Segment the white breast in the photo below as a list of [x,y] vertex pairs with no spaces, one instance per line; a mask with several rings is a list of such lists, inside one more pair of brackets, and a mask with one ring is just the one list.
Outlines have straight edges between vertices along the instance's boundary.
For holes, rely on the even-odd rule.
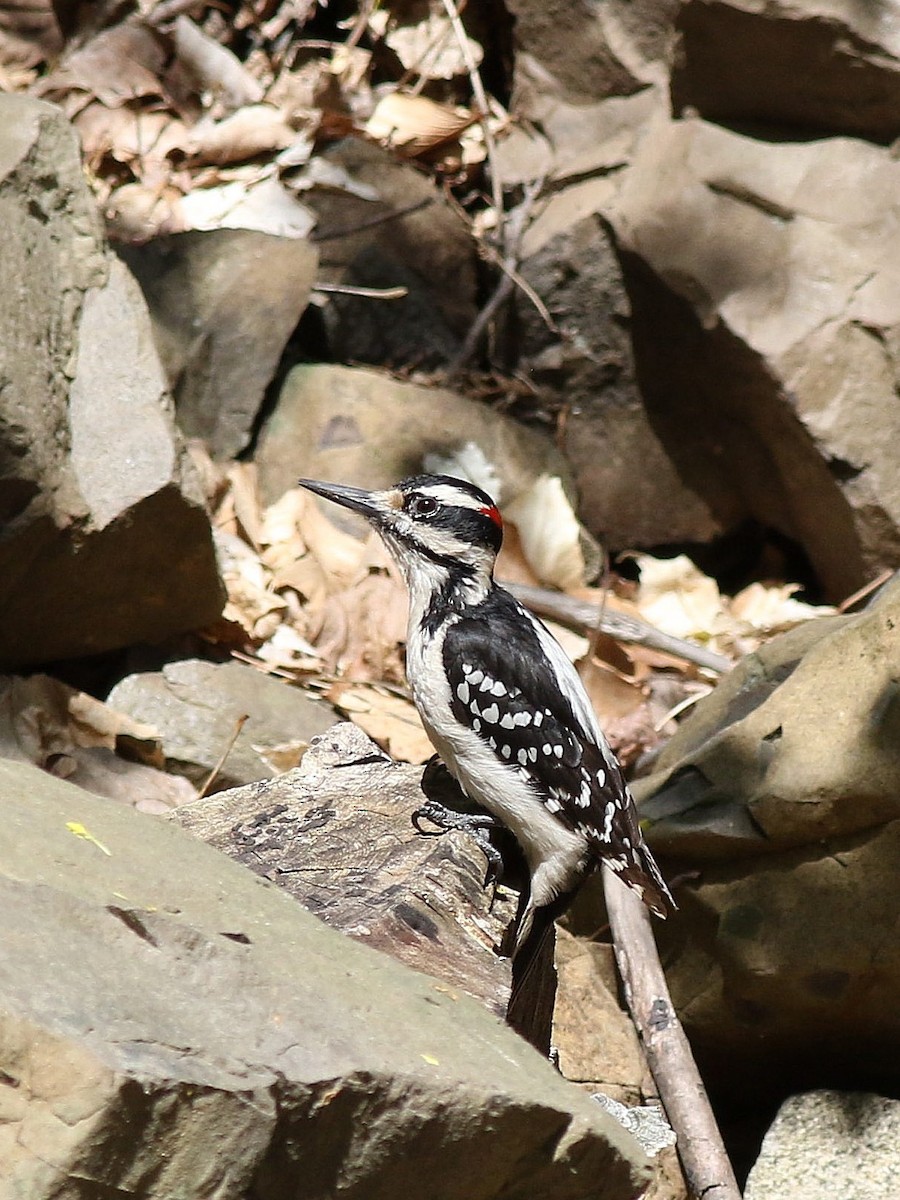
[[407,647],[407,667],[413,698],[428,735],[442,760],[460,784],[467,796],[500,820],[514,834],[524,853],[532,876],[532,903],[540,908],[562,892],[570,890],[581,877],[589,851],[585,837],[570,830],[547,810],[530,783],[525,769],[502,762],[480,736],[456,720],[451,709],[451,697],[441,655],[442,638],[423,636],[417,622],[411,622]]

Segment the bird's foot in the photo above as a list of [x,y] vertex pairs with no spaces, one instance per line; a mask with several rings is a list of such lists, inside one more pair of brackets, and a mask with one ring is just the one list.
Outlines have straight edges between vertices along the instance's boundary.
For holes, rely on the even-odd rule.
[[[501,827],[500,822],[486,812],[463,812],[429,799],[412,814],[412,822],[418,832],[426,836],[439,836],[454,829],[469,834],[486,856],[487,866],[484,886],[496,885],[502,866],[502,856],[490,839],[490,831]],[[421,821],[430,822],[436,829],[422,828]]]

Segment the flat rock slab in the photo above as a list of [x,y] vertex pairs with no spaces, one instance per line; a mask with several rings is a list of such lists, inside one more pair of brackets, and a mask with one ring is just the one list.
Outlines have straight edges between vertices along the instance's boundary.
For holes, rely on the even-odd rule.
[[217,791],[277,775],[285,759],[292,765],[298,762],[311,739],[338,721],[328,705],[252,667],[234,661],[218,665],[193,658],[167,664],[160,671],[135,674],[119,681],[106,700],[109,706],[155,728],[160,735],[168,769],[202,785],[232,741],[239,719],[247,718],[218,773],[214,785]]
[[645,1161],[628,1135],[519,1039],[470,999],[330,930],[287,895],[172,824],[84,793],[27,765],[0,762],[3,834],[0,840],[0,895],[5,920],[0,957],[0,1170],[5,1195],[39,1200],[66,1195],[95,1198],[115,1193],[163,1200],[216,1196],[221,1200],[324,1200],[337,1194],[359,1200],[528,1198],[633,1200],[646,1182]]

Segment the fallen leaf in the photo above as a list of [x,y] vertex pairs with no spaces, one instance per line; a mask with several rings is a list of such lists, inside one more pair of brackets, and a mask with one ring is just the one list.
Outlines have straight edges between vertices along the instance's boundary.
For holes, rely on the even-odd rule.
[[338,684],[326,693],[326,698],[340,711],[361,728],[394,759],[419,764],[426,762],[435,752],[411,702],[373,686],[364,684]]

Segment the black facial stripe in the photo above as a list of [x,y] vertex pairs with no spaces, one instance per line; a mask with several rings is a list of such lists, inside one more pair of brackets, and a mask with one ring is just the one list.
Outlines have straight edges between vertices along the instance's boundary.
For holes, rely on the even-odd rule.
[[428,519],[431,526],[443,529],[457,537],[464,543],[484,546],[498,552],[502,542],[502,531],[491,518],[475,510],[467,508],[444,506]]

